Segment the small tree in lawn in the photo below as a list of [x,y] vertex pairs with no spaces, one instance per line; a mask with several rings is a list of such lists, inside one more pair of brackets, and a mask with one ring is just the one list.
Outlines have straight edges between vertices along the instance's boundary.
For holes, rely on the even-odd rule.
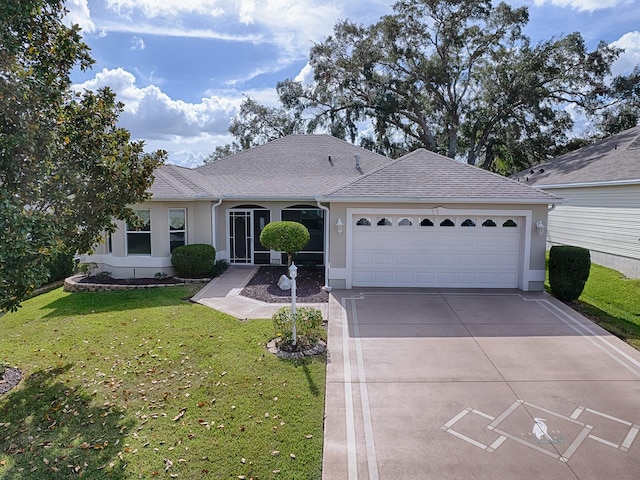
[[278,221],[267,224],[260,235],[260,243],[265,247],[276,251],[285,252],[288,256],[288,262],[287,267],[291,266],[294,254],[303,249],[310,240],[310,235],[308,229],[303,225],[297,222],[289,221]]

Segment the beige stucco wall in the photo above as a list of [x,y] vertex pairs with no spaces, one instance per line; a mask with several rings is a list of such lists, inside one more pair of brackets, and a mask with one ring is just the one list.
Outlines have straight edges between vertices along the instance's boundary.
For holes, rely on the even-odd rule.
[[116,221],[117,230],[112,234],[112,253],[108,254],[106,241],[96,246],[92,255],[87,255],[80,260],[95,262],[99,265],[98,271],[109,271],[116,278],[152,277],[157,273],[174,274],[170,259],[169,230],[168,210],[172,208],[185,208],[187,215],[187,244],[199,243],[212,244],[211,238],[211,201],[202,202],[149,202],[133,205],[132,209],[150,209],[151,225],[151,255],[127,255],[125,223],[121,221]]

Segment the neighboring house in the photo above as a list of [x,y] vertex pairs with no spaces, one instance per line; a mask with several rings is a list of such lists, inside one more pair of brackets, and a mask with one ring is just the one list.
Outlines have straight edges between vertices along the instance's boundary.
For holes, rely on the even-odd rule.
[[533,186],[563,198],[563,202],[549,213],[548,240],[550,244],[565,244],[589,248],[593,262],[615,269],[632,278],[640,278],[640,127],[635,127],[564,155],[513,176],[522,183]]
[[260,231],[271,221],[294,220],[307,226],[312,236],[308,246],[295,257],[299,265],[310,263],[324,265],[327,286],[334,288],[371,287],[469,287],[542,289],[545,273],[545,237],[536,230],[537,221],[546,225],[548,206],[559,199],[542,191],[422,149],[393,160],[327,135],[292,135],[194,169],[167,165],[157,170],[150,202],[134,206],[146,224],[140,229],[123,225],[87,258],[117,277],[152,276],[157,272],[172,273],[169,252],[179,244],[210,243],[217,249],[217,257],[235,264],[269,265],[286,263],[286,255],[265,249],[259,242]]

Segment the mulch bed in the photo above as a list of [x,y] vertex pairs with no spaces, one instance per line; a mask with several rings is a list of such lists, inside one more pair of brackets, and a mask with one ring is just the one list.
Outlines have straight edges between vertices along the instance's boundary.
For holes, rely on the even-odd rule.
[[23,377],[23,372],[16,368],[6,367],[3,375],[0,375],[0,395],[5,394],[19,384]]
[[[291,290],[281,290],[277,285],[278,280],[282,274],[286,274],[287,270],[285,266],[267,266],[260,267],[256,273],[241,292],[241,295],[250,298],[269,303],[291,303]],[[300,303],[319,303],[328,302],[328,293],[322,288],[324,285],[324,269],[320,267],[298,267],[296,282],[296,301]]]

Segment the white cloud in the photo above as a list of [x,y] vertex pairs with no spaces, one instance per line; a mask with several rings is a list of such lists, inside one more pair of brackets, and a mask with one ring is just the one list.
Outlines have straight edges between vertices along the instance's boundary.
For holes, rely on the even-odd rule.
[[614,64],[612,68],[612,72],[613,76],[630,73],[636,65],[640,64],[640,31],[635,31],[626,33],[618,40],[612,43],[612,46],[622,48],[625,50]]
[[540,7],[547,3],[559,7],[568,7],[580,11],[595,11],[595,10],[611,8],[621,4],[629,3],[629,0],[534,0],[534,5]]
[[311,85],[315,83],[314,77],[314,73],[313,69],[308,62],[301,70],[298,75],[294,79],[295,81],[300,82],[304,85]]
[[132,39],[132,46],[129,48],[132,50],[144,50],[146,46],[144,41],[141,37],[134,36]]
[[206,39],[220,40],[236,42],[242,42],[261,43],[265,41],[261,34],[230,34],[222,33],[209,29],[186,28],[179,26],[170,26],[159,24],[153,24],[141,22],[132,23],[130,22],[121,22],[105,21],[100,24],[101,31],[108,32],[126,33],[175,37]]
[[191,14],[208,15],[206,16],[217,17],[223,14],[223,10],[218,6],[219,2],[216,0],[106,0],[107,7],[123,15],[129,14],[138,10],[148,17],[168,16],[172,17],[186,13]]
[[[137,85],[135,75],[121,68],[115,69],[104,69],[87,82],[73,86],[76,91],[94,90],[108,85],[117,95],[117,99],[126,105],[120,120],[121,126],[129,129],[134,139],[145,140],[149,149],[163,148],[170,153],[170,160],[176,163],[192,162],[214,150],[216,145],[227,143],[231,139],[228,130],[230,119],[236,112],[244,97],[234,91],[202,98],[198,104],[172,99],[158,87],[154,85],[142,87]],[[193,149],[185,147],[192,145]]]
[[[106,7],[127,21],[122,22],[110,21],[101,22],[100,27],[108,31],[128,32],[138,34],[209,38],[234,41],[267,42],[277,46],[284,61],[298,60],[308,52],[313,43],[321,41],[330,33],[334,24],[345,15],[342,4],[318,0],[106,0]],[[210,17],[210,28],[184,28],[196,16],[204,16]]]
[[90,10],[88,4],[88,0],[67,0],[66,7],[68,12],[65,18],[66,21],[71,24],[77,24],[86,32],[91,33],[95,31],[95,25],[91,17]]

